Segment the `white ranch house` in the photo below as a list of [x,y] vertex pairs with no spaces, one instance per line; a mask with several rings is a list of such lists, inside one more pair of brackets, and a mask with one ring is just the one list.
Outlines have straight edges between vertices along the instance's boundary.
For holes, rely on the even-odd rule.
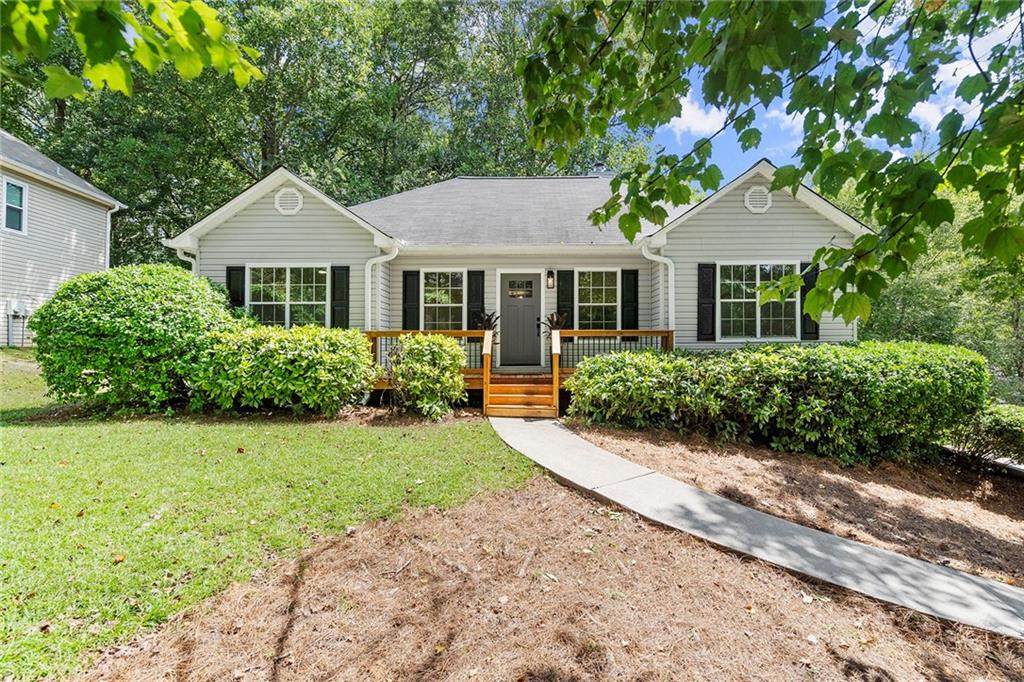
[[[857,329],[827,315],[818,324],[801,313],[800,294],[785,302],[757,306],[755,288],[762,281],[805,269],[816,248],[828,243],[848,246],[866,227],[806,186],[796,193],[768,190],[775,167],[764,159],[699,204],[673,209],[665,226],[643,225],[642,236],[631,245],[612,224],[598,230],[587,216],[610,196],[608,174],[567,177],[460,177],[350,207],[341,205],[286,169],[278,169],[175,238],[165,241],[197,274],[227,285],[233,302],[268,324],[318,324],[367,330],[382,365],[399,331],[424,331],[458,336],[467,350],[469,387],[482,389],[488,414],[544,414],[556,406],[559,383],[581,357],[618,348],[660,347],[721,348],[761,341],[813,342],[853,340]],[[497,336],[478,331],[481,315],[492,312],[500,315]],[[548,334],[542,321],[556,311],[567,318],[564,331]]]

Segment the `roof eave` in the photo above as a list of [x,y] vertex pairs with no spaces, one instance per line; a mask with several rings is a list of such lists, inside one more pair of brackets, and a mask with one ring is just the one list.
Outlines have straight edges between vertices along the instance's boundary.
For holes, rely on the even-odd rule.
[[20,174],[30,177],[36,180],[56,187],[62,190],[75,195],[109,207],[114,210],[122,210],[128,207],[116,199],[104,193],[96,192],[90,192],[69,183],[65,180],[5,157],[0,157],[0,167],[9,167]]

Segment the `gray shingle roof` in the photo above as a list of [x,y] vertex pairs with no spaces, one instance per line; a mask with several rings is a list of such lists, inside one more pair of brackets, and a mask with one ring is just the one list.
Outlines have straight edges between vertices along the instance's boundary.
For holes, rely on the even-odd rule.
[[121,206],[120,202],[69,170],[43,154],[36,149],[0,128],[0,158],[5,159],[48,177],[53,180],[66,185],[112,206]]
[[[353,212],[386,233],[415,246],[487,246],[628,245],[614,220],[600,229],[592,224],[588,217],[591,211],[600,206],[611,196],[610,176],[588,176],[512,177],[460,177],[350,207]],[[654,224],[643,224],[643,233],[648,234],[659,229]],[[683,212],[687,207],[669,208],[670,218]]]

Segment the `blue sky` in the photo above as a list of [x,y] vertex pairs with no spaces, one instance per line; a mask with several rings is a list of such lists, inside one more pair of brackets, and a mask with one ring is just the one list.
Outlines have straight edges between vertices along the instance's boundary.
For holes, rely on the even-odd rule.
[[[781,99],[767,109],[760,108],[755,126],[763,133],[760,147],[746,151],[740,149],[735,131],[730,127],[714,139],[712,159],[722,170],[726,182],[743,172],[761,158],[767,157],[777,165],[790,163],[802,137],[802,118],[786,115],[785,109],[789,99]],[[965,40],[961,52],[954,61],[939,68],[937,90],[929,100],[918,104],[911,115],[924,132],[916,136],[911,147],[897,150],[897,154],[908,154],[918,149],[930,151],[936,140],[935,130],[946,113],[955,108],[970,122],[970,112],[975,109],[955,96],[955,89],[964,77],[978,72],[967,52]],[[701,96],[699,79],[694,79],[694,87],[690,94],[681,100],[682,113],[668,124],[659,128],[654,137],[654,147],[664,146],[666,153],[683,154],[689,151],[696,140],[711,135],[721,127],[727,118],[726,113],[706,105]],[[993,46],[1003,42],[1019,28],[1015,20],[998,29],[974,40],[974,50],[983,66],[987,66],[988,54]],[[888,61],[883,67],[886,77],[897,67]],[[866,34],[872,33],[876,26],[869,23],[863,29]]]

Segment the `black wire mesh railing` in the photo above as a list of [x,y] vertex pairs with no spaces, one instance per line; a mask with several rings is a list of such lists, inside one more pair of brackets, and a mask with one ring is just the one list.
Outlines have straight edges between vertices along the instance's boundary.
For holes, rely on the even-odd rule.
[[615,352],[626,351],[659,350],[663,349],[664,334],[631,336],[567,336],[563,334],[561,338],[560,351],[560,364],[562,368],[575,368],[579,362],[585,358]]

